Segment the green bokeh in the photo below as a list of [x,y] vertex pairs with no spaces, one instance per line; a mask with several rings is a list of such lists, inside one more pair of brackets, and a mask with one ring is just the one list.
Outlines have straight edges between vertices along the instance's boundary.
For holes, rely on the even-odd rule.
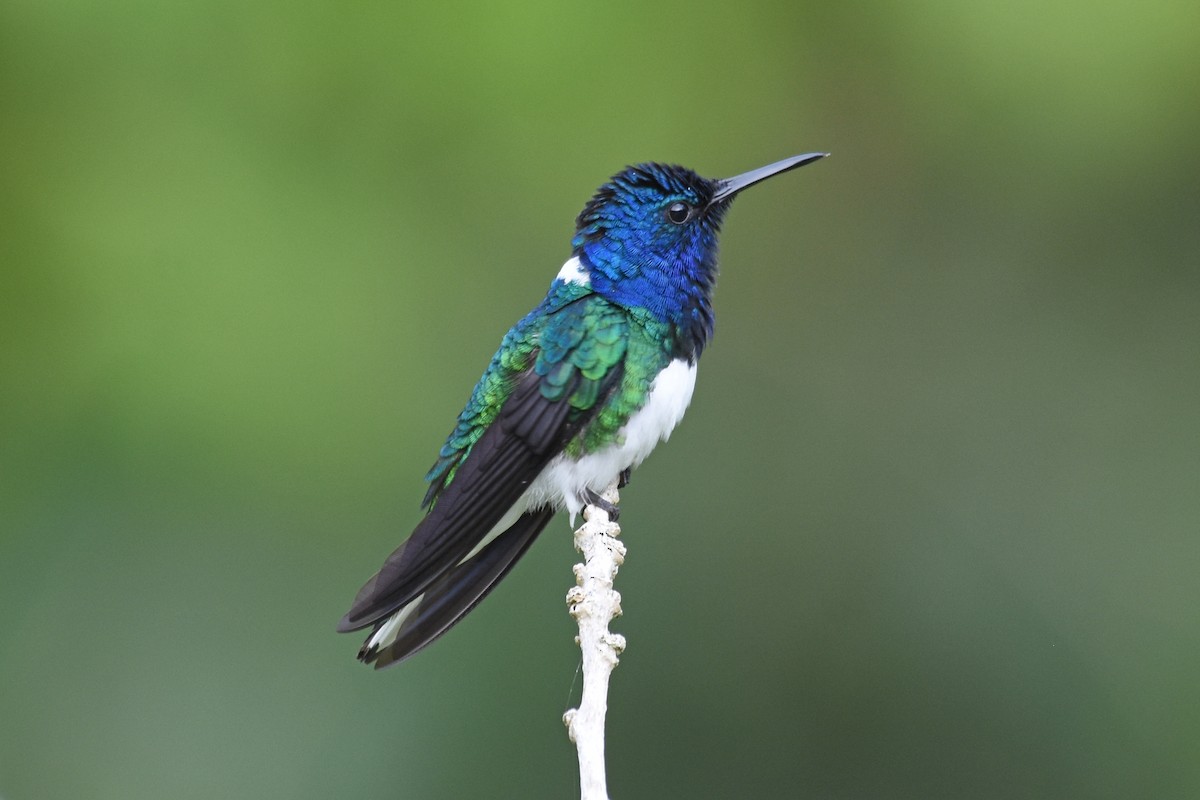
[[575,698],[576,653],[563,601],[573,560],[567,521],[557,521],[503,587],[451,636],[403,667],[377,674],[353,662],[358,640],[332,631],[359,584],[417,520],[422,476],[504,329],[536,302],[567,253],[573,217],[598,183],[628,162],[672,160],[717,177],[818,148],[834,157],[756,188],[738,201],[725,229],[717,330],[687,422],[624,492],[623,632],[631,643],[610,694],[610,786],[615,797],[1066,798],[1200,797],[1200,118],[1200,5],[1177,3],[556,4],[472,5],[9,2],[0,6],[0,798],[572,797],[575,757],[558,717]]

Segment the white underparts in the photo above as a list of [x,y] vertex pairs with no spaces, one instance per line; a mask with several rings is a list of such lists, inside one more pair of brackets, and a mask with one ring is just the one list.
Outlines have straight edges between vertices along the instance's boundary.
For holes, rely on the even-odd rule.
[[[639,466],[660,441],[665,441],[683,417],[692,397],[696,378],[696,366],[680,359],[671,362],[652,382],[645,405],[633,413],[620,432],[616,442],[577,459],[561,455],[550,462],[511,508],[459,564],[474,556],[517,521],[527,510],[547,505],[567,509],[573,522],[584,504],[581,497],[587,489],[600,493],[624,471]],[[404,624],[419,608],[424,598],[423,593],[392,615],[368,638],[367,649],[374,652],[382,650],[394,642]]]
[[696,377],[696,366],[678,358],[661,371],[651,385],[645,405],[634,413],[620,431],[617,442],[577,459],[559,455],[541,472],[525,494],[530,508],[550,504],[569,511],[573,520],[584,504],[579,497],[588,489],[600,493],[623,471],[639,466],[659,442],[667,440],[673,430],[682,419],[693,393]]

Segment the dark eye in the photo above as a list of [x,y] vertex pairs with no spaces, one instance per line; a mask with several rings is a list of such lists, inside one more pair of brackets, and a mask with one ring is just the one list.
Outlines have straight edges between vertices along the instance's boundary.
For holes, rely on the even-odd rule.
[[688,221],[691,216],[692,210],[688,205],[682,202],[676,202],[669,206],[667,210],[668,219],[675,224],[682,224]]

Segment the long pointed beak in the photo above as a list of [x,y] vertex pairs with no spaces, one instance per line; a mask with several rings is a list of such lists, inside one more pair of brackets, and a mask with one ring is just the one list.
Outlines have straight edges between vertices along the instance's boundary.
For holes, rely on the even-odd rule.
[[814,162],[829,155],[828,153],[810,153],[785,159],[774,163],[730,178],[717,180],[717,191],[710,202],[715,203],[729,200],[739,192],[770,177],[789,171]]

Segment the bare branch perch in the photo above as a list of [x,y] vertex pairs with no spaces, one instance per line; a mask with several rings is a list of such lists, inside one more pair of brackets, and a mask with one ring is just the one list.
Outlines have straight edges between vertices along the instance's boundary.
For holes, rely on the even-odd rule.
[[[620,528],[602,507],[590,505],[583,512],[585,522],[574,534],[575,548],[584,555],[584,562],[573,567],[577,585],[568,592],[566,600],[571,614],[579,625],[579,634],[576,639],[582,651],[582,695],[579,708],[567,710],[563,718],[571,739],[576,744],[580,770],[581,800],[608,800],[605,766],[605,723],[609,679],[626,644],[624,637],[609,631],[608,624],[621,613],[620,596],[613,588],[613,583],[627,550],[618,539]],[[620,501],[615,481],[603,492],[602,498],[614,506]]]

